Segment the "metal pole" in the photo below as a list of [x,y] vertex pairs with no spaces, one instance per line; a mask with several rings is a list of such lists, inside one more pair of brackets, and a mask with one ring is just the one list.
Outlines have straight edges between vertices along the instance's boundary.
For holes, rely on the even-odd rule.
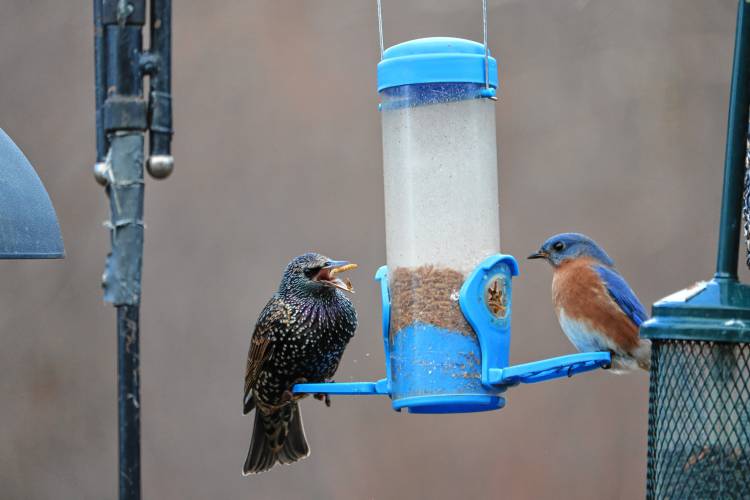
[[745,171],[746,142],[748,127],[748,111],[750,104],[750,4],[744,0],[739,0],[732,73],[725,159],[723,192],[717,262],[716,279],[737,280],[743,180]]
[[106,136],[102,121],[102,110],[106,95],[106,84],[105,86],[106,72],[105,51],[103,38],[104,36],[102,18],[102,5],[101,0],[94,0],[94,43],[95,65],[95,96],[96,130],[96,147],[97,151],[96,162],[103,162],[108,148],[106,141]]
[[110,199],[111,217],[110,229],[112,250],[108,258],[104,278],[105,299],[117,306],[118,358],[118,389],[119,499],[124,500],[137,500],[141,498],[140,464],[140,403],[139,380],[139,316],[141,269],[143,246],[143,199],[144,195],[143,160],[144,131],[147,127],[146,104],[143,98],[143,77],[139,60],[142,49],[142,36],[141,29],[145,22],[145,0],[124,2],[103,0],[104,25],[106,49],[106,72],[107,98],[104,105],[104,123],[110,146],[108,155],[110,176],[107,191]]
[[[162,179],[170,175],[175,164],[171,155],[172,119],[171,77],[171,8],[172,0],[151,0],[150,7],[150,39],[151,47],[148,55],[150,60],[143,68],[150,76],[149,111],[149,126],[150,132],[149,141],[150,155],[147,166],[150,175],[155,178]],[[150,64],[153,60],[154,65]]]
[[119,426],[118,438],[119,460],[119,500],[137,500],[141,498],[140,430],[140,390],[139,367],[139,306],[131,306],[125,305],[117,307],[118,351],[118,418]]
[[[144,134],[151,129],[151,151],[156,155],[148,160],[150,167],[154,158],[162,174],[154,177],[165,178],[171,170],[173,162],[170,152],[171,126],[171,103],[170,86],[171,2],[167,0],[151,0],[152,40],[154,52],[144,53],[142,45],[142,30],[146,20],[146,0],[94,0],[95,40],[95,87],[97,118],[97,165],[94,172],[97,181],[104,185],[110,201],[111,218],[108,224],[111,232],[111,247],[103,277],[104,299],[117,307],[118,361],[118,389],[119,499],[124,500],[137,500],[141,499],[140,447],[139,308],[140,304],[144,225]],[[151,95],[148,103],[143,97],[143,79],[146,74],[151,76]]]

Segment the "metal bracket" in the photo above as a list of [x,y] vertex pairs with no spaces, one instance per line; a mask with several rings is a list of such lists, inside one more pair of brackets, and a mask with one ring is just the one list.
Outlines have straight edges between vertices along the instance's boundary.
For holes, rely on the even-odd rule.
[[116,95],[110,97],[104,102],[103,113],[104,128],[108,132],[116,130],[144,130],[148,127],[147,112],[147,104],[145,100],[137,97],[125,97]]

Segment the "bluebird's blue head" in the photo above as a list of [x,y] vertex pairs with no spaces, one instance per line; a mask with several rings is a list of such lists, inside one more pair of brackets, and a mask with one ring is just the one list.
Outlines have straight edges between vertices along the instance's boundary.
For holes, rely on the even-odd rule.
[[612,260],[602,248],[598,246],[596,242],[583,234],[575,233],[561,233],[550,238],[544,242],[538,251],[527,258],[532,259],[545,259],[554,267],[558,267],[563,263],[571,259],[582,258],[591,258],[607,266],[615,266]]

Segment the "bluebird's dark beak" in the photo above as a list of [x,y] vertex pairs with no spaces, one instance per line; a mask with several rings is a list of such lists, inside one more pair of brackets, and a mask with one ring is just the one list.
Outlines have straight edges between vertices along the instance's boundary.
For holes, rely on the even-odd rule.
[[548,253],[541,250],[537,252],[532,254],[527,257],[529,259],[546,259],[550,256],[549,255]]
[[357,264],[354,264],[347,261],[328,261],[324,267],[317,274],[314,279],[327,286],[335,287],[348,292],[354,293],[353,287],[348,279],[343,280],[335,276],[343,272],[358,268]]

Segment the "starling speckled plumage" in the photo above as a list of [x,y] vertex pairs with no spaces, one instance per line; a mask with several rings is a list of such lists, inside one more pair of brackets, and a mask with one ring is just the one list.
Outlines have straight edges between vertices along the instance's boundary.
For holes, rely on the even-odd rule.
[[248,356],[245,378],[244,413],[256,410],[251,444],[243,469],[244,475],[266,471],[278,463],[289,464],[309,455],[298,403],[302,395],[293,395],[291,391],[295,383],[328,381],[335,373],[345,348],[357,328],[357,317],[353,304],[342,291],[351,291],[351,285],[335,276],[339,273],[357,266],[341,261],[333,261],[317,253],[307,253],[292,260],[285,270],[278,290],[261,312],[254,329]]

